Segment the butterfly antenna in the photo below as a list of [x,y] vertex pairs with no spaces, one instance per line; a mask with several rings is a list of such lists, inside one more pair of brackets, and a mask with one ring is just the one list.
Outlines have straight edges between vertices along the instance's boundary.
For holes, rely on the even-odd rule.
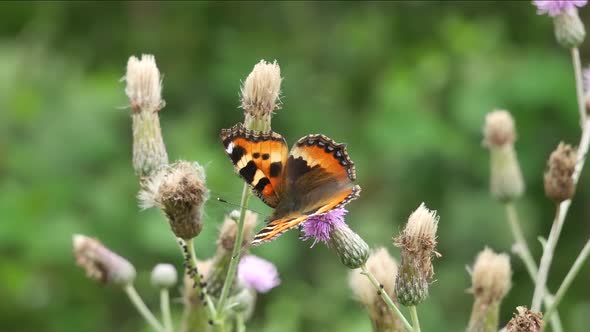
[[[221,197],[217,197],[216,200],[223,203],[233,206],[240,209],[243,207],[239,204],[233,203],[228,201]],[[262,215],[263,215],[262,213],[256,210],[249,208],[248,209],[250,210],[257,213],[257,214]]]

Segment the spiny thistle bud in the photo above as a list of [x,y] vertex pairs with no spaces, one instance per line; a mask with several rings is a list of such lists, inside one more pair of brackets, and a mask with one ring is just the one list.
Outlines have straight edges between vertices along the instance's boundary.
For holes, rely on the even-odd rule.
[[576,47],[582,43],[585,37],[585,28],[578,15],[577,8],[575,7],[582,7],[587,4],[587,0],[534,0],[533,3],[538,9],[537,13],[541,15],[546,14],[554,18],[555,33],[557,41],[563,46],[567,48],[571,48]]
[[160,208],[167,217],[172,230],[177,237],[185,240],[189,240],[197,236],[201,231],[203,227],[202,214],[202,207],[204,203],[208,198],[209,192],[205,184],[205,172],[202,166],[195,162],[179,161],[163,168],[149,178],[144,185],[138,196],[141,208],[146,209],[154,206]]
[[335,250],[343,264],[349,268],[354,269],[358,268],[364,264],[367,260],[370,252],[368,244],[345,223],[344,216],[348,211],[343,208],[339,208],[328,212],[324,214],[311,216],[306,220],[302,227],[303,233],[302,240],[313,238],[312,248],[318,241],[323,242],[329,247]]
[[161,131],[158,113],[164,106],[164,102],[161,97],[162,84],[159,71],[153,55],[142,55],[141,60],[133,56],[129,58],[125,77],[123,78],[127,83],[125,91],[129,99],[132,110],[133,152],[133,165],[136,173],[142,178],[149,175],[168,163],[168,158]]
[[506,332],[540,332],[542,327],[544,323],[542,318],[542,314],[537,312],[532,311],[523,306],[516,307],[517,312],[514,316],[509,322],[506,327]]
[[487,114],[484,129],[484,139],[483,144],[490,149],[491,162],[490,185],[490,190],[493,196],[503,202],[510,201],[521,196],[524,190],[524,184],[522,175],[514,147],[516,136],[514,121],[509,112],[502,110],[497,110]]
[[153,269],[151,275],[151,282],[155,287],[160,288],[164,288],[168,289],[176,284],[178,279],[177,272],[173,265],[169,264],[157,264]]
[[436,246],[436,234],[439,218],[434,211],[428,210],[423,202],[409,217],[406,227],[398,237],[394,239],[394,244],[401,249],[401,261],[396,279],[395,290],[399,302],[405,306],[414,306],[420,303],[428,297],[428,282],[433,278],[434,274],[433,268],[431,260],[433,256],[440,256],[435,250]]
[[[399,320],[391,311],[370,282],[368,278],[361,274],[359,270],[352,270],[349,275],[349,285],[358,301],[366,308],[370,316],[374,331],[379,332],[388,332],[403,331],[403,325]],[[395,288],[395,276],[397,273],[397,263],[385,248],[379,248],[372,251],[366,263],[366,268],[382,286],[382,291],[386,292],[392,299],[396,299]]]
[[244,126],[248,129],[260,131],[269,131],[271,128],[271,120],[272,112],[280,108],[280,89],[282,79],[280,75],[280,68],[277,62],[269,63],[263,60],[261,60],[247,77],[241,88],[241,105],[244,110],[245,119]]
[[496,254],[490,248],[486,248],[479,253],[474,264],[472,274],[472,286],[471,291],[473,292],[475,299],[467,332],[494,332],[498,330],[499,308],[501,301],[507,293],[511,286],[511,270],[509,256],[505,254]]
[[[226,217],[220,229],[217,241],[217,250],[212,262],[211,268],[207,280],[209,293],[215,296],[219,296],[225,281],[238,231],[238,221],[240,212],[235,210]],[[244,221],[243,232],[243,236],[241,246],[243,252],[247,251],[254,235],[254,230],[259,215],[247,209]]]
[[545,194],[556,203],[559,203],[573,197],[575,190],[575,184],[572,175],[574,172],[577,161],[577,150],[567,144],[559,143],[558,147],[551,153],[544,176],[544,182]]
[[73,247],[77,265],[85,269],[87,276],[92,279],[105,283],[109,283],[124,286],[133,283],[136,276],[136,271],[132,264],[125,259],[110,250],[97,240],[83,235],[77,234],[73,236]]

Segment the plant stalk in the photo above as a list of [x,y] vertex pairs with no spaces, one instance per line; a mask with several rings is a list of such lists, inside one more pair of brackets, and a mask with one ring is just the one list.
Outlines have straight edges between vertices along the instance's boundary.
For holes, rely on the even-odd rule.
[[416,306],[409,306],[408,308],[410,312],[413,328],[414,326],[413,332],[421,332],[418,316]]
[[132,303],[143,317],[155,331],[161,332],[165,332],[165,329],[145,304],[137,292],[133,284],[128,284],[124,289]]
[[164,327],[166,332],[173,332],[173,327],[171,315],[169,296],[169,292],[167,288],[162,288],[160,292],[160,300],[161,310],[163,318]]

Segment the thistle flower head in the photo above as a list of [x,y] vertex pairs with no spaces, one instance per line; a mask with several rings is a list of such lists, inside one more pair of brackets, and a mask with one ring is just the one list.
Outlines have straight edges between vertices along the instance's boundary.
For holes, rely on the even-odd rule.
[[304,223],[302,227],[303,233],[302,240],[314,239],[312,247],[318,242],[323,242],[329,247],[335,250],[344,265],[352,269],[358,268],[365,263],[369,255],[369,248],[365,241],[346,224],[344,220],[344,215],[348,212],[344,208],[339,208],[320,215],[310,216]]
[[110,250],[97,240],[83,235],[77,234],[73,236],[73,247],[77,265],[85,269],[87,276],[92,279],[105,283],[110,283],[124,286],[130,284],[134,281],[136,275],[136,271],[132,264],[125,259]]
[[277,62],[269,63],[263,60],[261,60],[247,77],[241,88],[241,105],[244,110],[245,119],[244,124],[246,128],[254,130],[265,131],[270,130],[270,124],[272,112],[280,108],[279,100],[281,83],[280,68]]
[[151,273],[151,282],[155,287],[160,288],[164,288],[168,289],[176,284],[178,279],[177,272],[173,265],[164,263],[160,264],[157,264],[153,269]]
[[567,144],[560,143],[556,149],[556,150],[551,153],[544,176],[544,186],[546,195],[555,202],[559,203],[572,197],[575,191],[575,185],[572,176],[574,172],[577,161],[577,150]]
[[544,323],[542,318],[542,314],[537,312],[532,311],[523,306],[519,306],[514,316],[509,322],[506,327],[506,332],[540,332],[542,327]]
[[242,257],[239,263],[237,272],[238,280],[247,288],[254,289],[260,293],[266,293],[280,284],[280,281],[277,269],[271,262],[253,255],[247,255]]
[[339,228],[348,227],[344,221],[344,217],[348,211],[342,208],[332,210],[327,213],[318,215],[311,216],[303,223],[302,228],[303,236],[300,238],[305,241],[309,239],[313,239],[311,247],[313,247],[316,243],[321,242],[329,246],[330,235],[334,229]]
[[185,240],[192,239],[200,233],[203,227],[202,216],[202,207],[204,203],[208,198],[209,192],[205,184],[205,172],[202,166],[195,162],[179,161],[171,165],[163,168],[155,174],[150,177],[144,185],[138,196],[141,207],[145,209],[152,207],[157,207],[161,209],[168,218],[171,228],[176,236]]
[[134,112],[138,112],[142,111],[149,112],[157,112],[164,106],[164,102],[161,97],[162,83],[159,70],[157,66],[153,55],[145,54],[141,56],[141,60],[134,56],[130,57],[127,64],[127,72],[123,79],[126,83],[126,87],[125,91],[129,99],[131,105]]
[[486,248],[479,253],[474,264],[472,274],[472,291],[475,297],[481,299],[484,303],[489,304],[499,302],[507,293],[511,286],[511,277],[512,273],[511,269],[509,256],[505,254],[496,254],[490,248]]
[[549,16],[554,17],[565,12],[571,11],[576,9],[576,7],[582,7],[587,4],[587,0],[534,0],[533,3],[537,8],[537,13],[540,15],[548,14]]
[[[349,286],[358,301],[367,309],[374,326],[379,327],[378,331],[395,331],[402,330],[402,326],[399,320],[388,308],[386,304],[376,291],[374,286],[370,282],[366,276],[362,275],[359,270],[352,270],[349,274]],[[386,248],[382,248],[373,249],[366,263],[367,269],[383,287],[383,291],[387,293],[392,299],[396,299],[395,290],[395,276],[397,273],[397,264]]]
[[431,257],[440,255],[435,251],[436,245],[436,234],[439,218],[434,211],[428,210],[423,202],[410,216],[405,228],[399,236],[394,239],[394,244],[401,249],[402,257],[398,272],[396,279],[396,292],[399,302],[406,306],[412,306],[421,303],[428,295],[428,283],[434,275]]
[[[238,230],[237,223],[239,218],[240,212],[236,210],[234,210],[226,217],[220,229],[217,241],[218,252],[232,252],[234,247]],[[241,246],[243,249],[250,244],[254,235],[254,227],[256,226],[258,218],[258,214],[251,211],[247,210],[245,215],[243,233],[243,240]]]
[[483,132],[484,136],[483,145],[489,148],[500,147],[509,144],[513,144],[516,139],[516,134],[514,120],[511,114],[505,110],[496,110],[487,114],[485,120],[485,124]]

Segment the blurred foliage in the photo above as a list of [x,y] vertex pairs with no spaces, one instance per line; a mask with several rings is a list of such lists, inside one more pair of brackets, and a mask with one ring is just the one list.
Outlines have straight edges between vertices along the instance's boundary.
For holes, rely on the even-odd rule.
[[[442,258],[435,261],[436,281],[431,287],[431,298],[419,308],[424,331],[463,331],[471,309],[470,278],[465,269],[484,246],[509,252],[512,241],[501,204],[492,200],[488,192],[488,153],[481,145],[481,129],[485,113],[499,106],[513,111],[520,135],[516,146],[527,183],[527,195],[516,204],[535,257],[541,255],[536,236],[547,236],[555,207],[543,196],[542,174],[547,156],[561,139],[577,145],[579,135],[573,77],[569,52],[555,45],[551,19],[538,16],[529,1],[506,2],[283,3],[229,2],[70,2],[0,3],[0,14],[0,323],[2,331],[145,331],[149,330],[119,289],[101,286],[85,278],[82,270],[76,267],[71,252],[71,235],[77,232],[97,237],[114,250],[131,260],[140,271],[137,286],[150,306],[157,310],[157,292],[149,286],[149,271],[158,262],[172,262],[181,269],[180,253],[165,221],[158,211],[139,211],[135,202],[138,184],[132,170],[130,120],[121,79],[128,56],[153,53],[164,76],[164,97],[168,103],[160,116],[170,159],[191,159],[207,165],[209,185],[214,195],[238,204],[243,181],[234,175],[217,139],[219,130],[242,120],[238,97],[239,85],[259,59],[279,60],[283,77],[283,107],[274,117],[273,128],[292,142],[305,134],[320,132],[348,144],[363,191],[361,198],[349,205],[348,223],[374,246],[385,246],[399,258],[390,241],[421,201],[440,213],[439,241]],[[370,322],[347,288],[347,270],[329,249],[300,242],[295,230],[254,252],[276,263],[281,273],[282,286],[260,297],[250,331],[370,331]],[[550,287],[554,291],[590,234],[589,176],[585,170],[550,273]],[[563,303],[561,314],[567,331],[586,331],[590,300],[584,280],[590,279],[590,271],[586,265]],[[521,262],[513,256],[514,285],[502,307],[501,321],[506,322],[517,305],[530,304],[533,286]],[[207,205],[206,228],[196,242],[199,257],[212,256],[218,225],[233,207],[211,200]],[[255,199],[251,207],[267,216],[270,210]],[[583,8],[581,17],[590,23],[590,10]],[[180,304],[174,302],[175,313],[180,314]]]

